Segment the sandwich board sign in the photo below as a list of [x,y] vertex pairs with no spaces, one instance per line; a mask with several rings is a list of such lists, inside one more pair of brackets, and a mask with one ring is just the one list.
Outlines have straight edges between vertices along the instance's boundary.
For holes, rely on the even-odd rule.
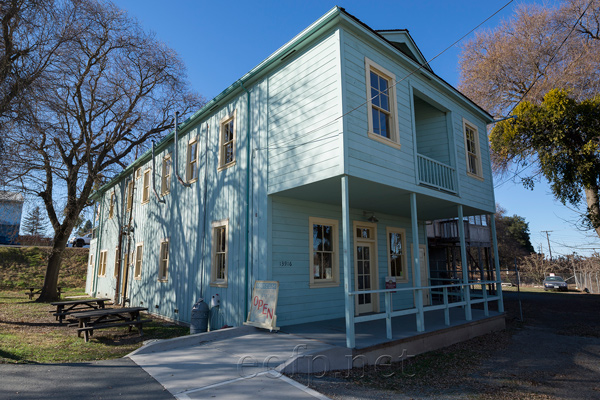
[[247,320],[244,324],[267,329],[271,331],[280,329],[276,325],[276,310],[278,295],[279,283],[276,281],[255,281],[250,307]]

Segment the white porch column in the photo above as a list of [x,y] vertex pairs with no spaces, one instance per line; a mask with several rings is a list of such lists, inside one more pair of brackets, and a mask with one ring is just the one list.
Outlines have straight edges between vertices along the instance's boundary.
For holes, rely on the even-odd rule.
[[412,239],[412,249],[414,284],[417,289],[415,291],[415,306],[418,311],[416,315],[416,319],[417,331],[421,332],[424,331],[423,293],[421,288],[421,275],[419,255],[419,243],[418,228],[417,207],[416,194],[411,192],[410,196]]
[[[462,205],[458,205],[458,226],[460,242],[461,252],[461,262],[463,277],[463,283],[468,284],[469,280],[468,271],[468,262],[466,250],[466,246],[464,226],[464,219]],[[468,285],[464,286],[465,299],[466,303],[465,308],[465,317],[467,321],[472,320],[471,300],[470,295],[470,287]]]
[[346,338],[347,348],[355,348],[354,306],[354,297],[349,294],[352,289],[352,271],[350,258],[351,244],[351,229],[349,211],[348,175],[344,175],[341,179],[342,191],[342,226],[343,248],[343,257],[342,257],[344,276],[345,313],[346,331]]
[[496,287],[496,293],[499,298],[498,303],[498,312],[504,312],[503,299],[502,289],[501,282],[501,274],[499,260],[497,238],[495,220],[494,214],[490,214],[490,224],[492,236],[492,242],[494,254],[494,258]]

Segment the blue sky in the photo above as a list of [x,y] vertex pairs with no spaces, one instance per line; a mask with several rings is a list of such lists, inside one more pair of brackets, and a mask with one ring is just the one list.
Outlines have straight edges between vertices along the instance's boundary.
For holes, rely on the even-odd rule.
[[[431,59],[505,5],[509,0],[469,1],[465,0],[377,1],[333,1],[323,0],[285,1],[258,1],[144,0],[116,0],[116,4],[138,20],[146,29],[154,31],[158,38],[176,50],[187,66],[189,79],[194,89],[210,100],[309,25],[336,5],[343,7],[350,13],[374,29],[407,28],[425,57]],[[508,213],[521,215],[528,221],[533,245],[538,251],[540,243],[547,254],[546,230],[551,231],[550,236],[553,254],[590,253],[586,248],[595,247],[600,249],[600,241],[595,236],[578,232],[570,223],[577,215],[553,199],[546,184],[538,184],[534,191],[525,190],[520,184],[509,181],[496,188],[496,200]],[[460,52],[460,43],[431,62],[432,70],[455,87],[458,83],[458,59]],[[509,18],[519,4],[537,2],[531,1],[514,1],[479,29],[492,29],[503,19]],[[496,176],[497,184],[504,180]],[[557,3],[546,0],[546,4]]]

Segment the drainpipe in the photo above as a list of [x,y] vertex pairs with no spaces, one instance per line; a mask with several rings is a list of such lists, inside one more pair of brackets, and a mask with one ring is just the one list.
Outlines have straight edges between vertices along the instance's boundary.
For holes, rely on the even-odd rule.
[[174,143],[174,147],[173,154],[174,152],[173,160],[173,164],[172,169],[174,169],[176,178],[184,187],[191,186],[183,180],[179,175],[178,164],[178,118],[179,112],[175,112],[175,122]]
[[159,203],[163,203],[166,201],[160,197],[157,192],[155,186],[155,142],[153,139],[152,144],[152,188],[156,198]]
[[93,273],[94,273],[92,289],[92,293],[95,298],[97,295],[96,291],[97,287],[97,282],[98,274],[96,270],[96,266],[98,262],[98,257],[99,251],[101,247],[102,227],[103,223],[103,208],[104,210],[103,203],[104,205],[103,196],[102,195],[100,202],[99,222],[98,227],[98,236],[96,244],[96,252],[94,260]]
[[250,92],[245,87],[242,81],[240,79],[240,85],[247,95],[247,147],[246,152],[247,160],[246,183],[247,192],[246,223],[246,232],[247,234],[245,248],[245,293],[244,301],[245,305],[245,315],[248,315],[248,293],[249,277],[250,239],[250,227],[249,223],[250,219],[250,199],[251,195],[250,182],[250,149],[251,145],[250,138]]

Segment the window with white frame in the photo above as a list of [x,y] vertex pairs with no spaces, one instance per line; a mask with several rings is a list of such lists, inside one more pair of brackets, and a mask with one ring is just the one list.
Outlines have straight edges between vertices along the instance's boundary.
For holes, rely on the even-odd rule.
[[104,277],[106,273],[107,254],[107,250],[102,250],[100,253],[99,261],[98,276],[100,277]]
[[408,281],[406,266],[407,266],[406,253],[406,236],[405,229],[389,227],[386,229],[388,260],[388,275],[391,276],[396,277],[396,282]]
[[160,245],[159,262],[158,281],[166,281],[168,278],[169,253],[169,240],[167,239],[162,241]]
[[134,279],[138,279],[137,280],[141,279],[142,266],[143,254],[143,244],[139,242],[136,246],[135,255],[134,277]]
[[114,211],[116,199],[116,195],[114,191],[113,191],[110,196],[109,205],[109,213],[108,218],[110,219],[114,217]]
[[227,168],[235,163],[235,142],[236,138],[235,121],[235,111],[232,115],[227,117],[222,120],[220,126],[220,139],[219,162],[219,169]]
[[141,178],[142,174],[142,170],[141,168],[137,168],[135,171],[135,177],[136,181],[137,179]]
[[467,172],[470,175],[474,177],[483,178],[481,158],[479,142],[479,136],[477,127],[463,119],[463,125],[465,145]]
[[143,177],[143,181],[142,200],[142,204],[149,202],[150,197],[151,169],[146,169],[144,172]]
[[188,182],[192,182],[198,179],[198,139],[194,138],[188,143],[187,154],[187,166],[186,173]]
[[366,80],[366,84],[368,104],[368,136],[374,139],[397,148],[400,146],[399,139],[397,109],[396,102],[395,75],[365,57]]
[[310,287],[320,287],[335,286],[339,285],[338,234],[338,220],[309,217],[309,224],[310,267]]
[[167,195],[170,191],[172,171],[172,161],[171,156],[172,155],[168,154],[163,158],[162,167],[161,192],[162,195]]
[[222,221],[217,221],[212,223],[213,233],[213,244],[211,276],[211,285],[216,286],[227,286],[228,247],[229,249],[228,240],[228,223],[227,219]]
[[126,209],[128,212],[131,211],[133,205],[134,193],[134,181],[135,180],[131,179],[128,181],[127,188],[127,205]]

